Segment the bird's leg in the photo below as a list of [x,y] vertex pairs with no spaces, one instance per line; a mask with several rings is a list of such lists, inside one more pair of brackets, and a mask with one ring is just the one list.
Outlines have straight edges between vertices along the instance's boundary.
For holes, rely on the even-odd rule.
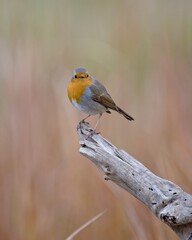
[[99,113],[99,116],[96,124],[94,128],[86,138],[86,140],[90,137],[94,135],[95,134],[99,134],[95,132],[96,129],[98,125],[100,119],[102,115],[102,113]]
[[99,113],[99,116],[95,126],[92,132],[95,133],[97,127],[99,123],[100,119],[102,115],[102,113]]
[[81,129],[82,125],[82,123],[84,123],[86,119],[90,117],[91,115],[90,114],[84,118],[79,122],[78,127],[79,128]]
[[85,120],[91,116],[90,113],[89,115],[82,119],[80,122],[81,123],[85,122]]
[[96,133],[96,129],[99,123],[99,121],[102,115],[102,113],[99,113],[99,116],[95,126],[93,130],[92,129],[90,133],[87,137],[86,140],[90,137],[94,135],[94,134],[98,134],[100,133]]
[[[99,113],[99,116],[95,126],[93,130],[91,130],[91,132],[87,137],[86,139],[90,137],[91,136],[96,133],[97,132],[95,132],[98,125],[101,117],[102,115],[102,113]],[[84,122],[86,122],[84,121],[92,115],[89,115],[87,116],[79,122],[79,126],[81,130],[81,124]]]

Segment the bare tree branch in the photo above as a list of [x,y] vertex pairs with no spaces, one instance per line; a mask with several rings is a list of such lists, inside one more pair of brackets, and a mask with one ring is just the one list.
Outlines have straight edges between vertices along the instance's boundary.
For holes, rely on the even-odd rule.
[[90,159],[99,169],[105,173],[105,180],[111,180],[127,191],[145,204],[161,221],[165,223],[183,240],[192,240],[192,195],[185,192],[177,185],[167,180],[161,178],[152,173],[143,165],[123,150],[120,150],[100,135],[94,133],[90,135],[92,131],[88,123],[83,122],[78,125],[77,129],[80,139],[80,153]]

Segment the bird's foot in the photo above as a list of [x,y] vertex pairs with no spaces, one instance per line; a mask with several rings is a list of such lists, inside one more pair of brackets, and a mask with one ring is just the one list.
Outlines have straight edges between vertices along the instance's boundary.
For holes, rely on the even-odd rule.
[[94,136],[92,135],[97,135],[101,133],[95,131],[94,129],[90,129],[90,133],[87,135],[86,140],[92,137]]
[[77,127],[77,129],[80,129],[82,131],[81,129],[83,128],[83,124],[87,124],[88,125],[90,123],[86,122],[84,119],[80,121]]
[[101,134],[99,133],[101,132],[96,132],[96,129],[95,128],[93,129],[90,128],[90,124],[83,119],[83,120],[80,121],[77,127],[77,130],[80,130],[81,134],[83,134],[84,125],[83,127],[84,124],[87,125],[88,128],[86,129],[88,132],[89,133],[85,135],[87,135],[85,139],[86,140],[89,138],[93,137],[93,135]]

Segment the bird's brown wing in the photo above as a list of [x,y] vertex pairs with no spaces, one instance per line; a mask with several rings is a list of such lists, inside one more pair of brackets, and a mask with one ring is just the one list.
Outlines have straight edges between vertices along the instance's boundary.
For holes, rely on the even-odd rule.
[[97,102],[106,107],[107,108],[114,110],[117,110],[117,107],[112,98],[105,95],[104,94],[98,95],[97,96],[96,94],[92,96],[92,99]]
[[92,93],[92,99],[97,102],[106,107],[107,108],[114,110],[118,111],[117,110],[117,107],[115,103],[111,97],[108,93],[106,89],[101,83],[96,80],[94,80],[94,85],[93,83],[90,87],[90,89]]
[[123,110],[117,106],[111,97],[108,93],[104,86],[96,80],[94,82],[90,87],[91,90],[93,95],[92,94],[92,99],[97,102],[104,106],[108,109],[111,109],[116,111],[123,115],[124,117],[130,121],[135,120],[132,117]]

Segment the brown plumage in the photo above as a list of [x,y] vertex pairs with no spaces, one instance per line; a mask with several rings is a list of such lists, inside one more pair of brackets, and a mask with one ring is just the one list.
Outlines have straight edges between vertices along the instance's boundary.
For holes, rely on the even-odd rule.
[[99,114],[99,118],[96,125],[94,129],[95,130],[98,124],[100,118],[104,112],[111,113],[110,110],[113,110],[119,113],[124,116],[124,117],[130,121],[134,120],[132,117],[119,107],[117,106],[112,98],[109,94],[104,86],[97,80],[90,75],[88,73],[86,69],[82,68],[77,68],[74,72],[71,82],[68,87],[68,96],[73,105],[78,109],[88,114],[88,116],[81,121],[83,121],[89,117],[89,116]]

